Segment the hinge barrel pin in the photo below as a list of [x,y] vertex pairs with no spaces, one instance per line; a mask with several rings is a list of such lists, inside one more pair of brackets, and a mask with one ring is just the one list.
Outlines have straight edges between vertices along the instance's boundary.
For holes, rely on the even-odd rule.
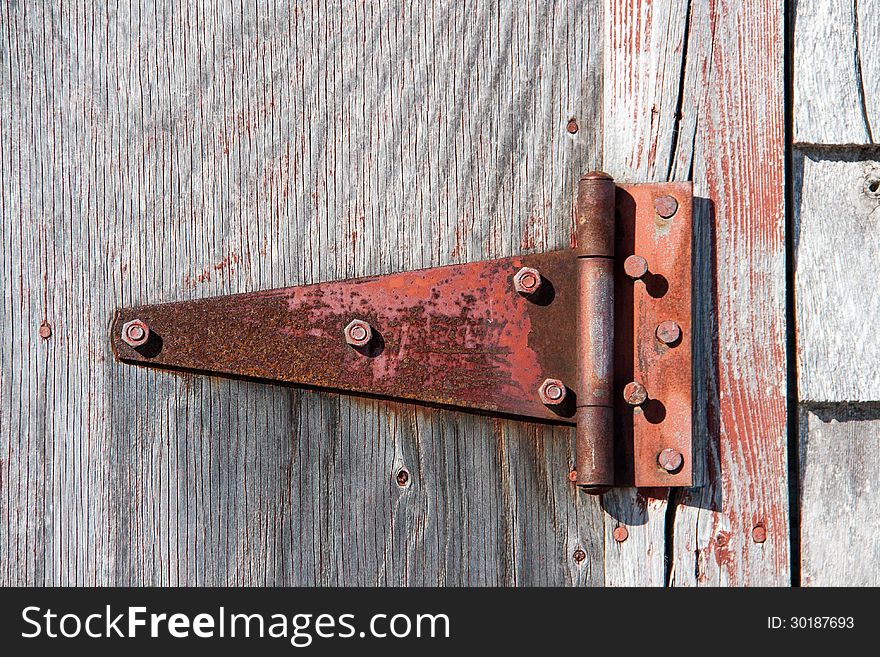
[[578,271],[577,371],[578,379],[576,425],[576,455],[577,485],[587,492],[600,493],[614,485],[613,439],[614,429],[614,404],[612,391],[614,374],[614,294],[615,204],[616,187],[612,178],[600,171],[585,174],[579,181],[576,216]]

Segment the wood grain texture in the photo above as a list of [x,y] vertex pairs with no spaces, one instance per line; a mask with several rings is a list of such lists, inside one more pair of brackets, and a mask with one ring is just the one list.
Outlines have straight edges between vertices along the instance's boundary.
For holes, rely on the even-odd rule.
[[880,51],[877,46],[880,41],[880,0],[797,0],[793,4],[794,20],[794,139],[796,143],[851,145],[874,144],[880,129]]
[[873,272],[880,257],[880,160],[853,149],[806,149],[795,153],[794,176],[795,245],[798,346],[798,390],[801,401],[820,402],[868,402],[880,400],[880,337],[871,318],[880,317],[880,297]]
[[[783,2],[773,0],[757,3],[609,0],[606,21],[605,135],[604,158],[609,172],[618,176],[693,181],[695,198],[695,458],[697,487],[665,499],[665,495],[646,500],[633,553],[618,566],[630,572],[606,574],[606,578],[654,585],[665,581],[673,585],[784,585],[789,583],[786,429],[784,181],[783,64]],[[751,532],[758,524],[766,528],[768,539],[755,544]]]
[[[114,307],[194,298],[481,259],[568,245],[574,182],[581,172],[600,164],[601,7],[596,3],[295,3],[113,3],[107,8],[81,2],[4,3],[0,9],[0,254],[0,584],[221,584],[449,584],[596,584],[605,582],[605,519],[597,499],[575,493],[566,478],[572,459],[572,431],[265,385],[139,369],[113,362],[106,333]],[[44,319],[53,327],[49,340],[37,337]],[[396,482],[401,467],[411,473],[405,487]],[[576,135],[565,130],[571,116],[581,124]]]
[[854,405],[832,404],[803,406],[800,415],[801,535],[802,552],[801,557],[802,584],[806,586],[877,586],[880,581],[880,507],[877,495],[880,484],[880,468],[878,464],[878,446],[880,442],[880,404]]

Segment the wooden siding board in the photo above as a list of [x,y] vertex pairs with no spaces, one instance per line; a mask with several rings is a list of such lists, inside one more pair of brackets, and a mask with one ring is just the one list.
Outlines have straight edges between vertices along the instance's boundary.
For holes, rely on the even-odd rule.
[[[606,121],[604,158],[612,175],[693,181],[695,198],[695,349],[697,480],[704,485],[672,496],[672,513],[663,499],[645,503],[647,518],[640,520],[638,554],[620,562],[621,575],[610,571],[606,578],[652,585],[660,582],[667,521],[672,521],[669,572],[672,585],[784,585],[790,582],[787,503],[784,226],[783,2],[668,2],[642,3],[625,0],[609,0],[606,22]],[[759,523],[767,527],[767,542],[753,543],[752,528]]]
[[880,295],[872,272],[880,252],[880,160],[856,149],[823,149],[798,150],[795,155],[794,179],[796,288],[798,340],[798,389],[801,402],[871,402],[879,400],[877,384],[880,379],[880,339],[873,318],[880,317]]
[[[106,333],[113,308],[388,272],[563,247],[569,243],[574,180],[601,160],[601,5],[593,2],[437,4],[422,9],[406,3],[138,3],[104,7],[85,2],[4,4],[0,10],[0,169],[2,225],[0,290],[0,584],[525,584],[599,584],[605,581],[604,518],[598,499],[576,494],[565,477],[572,461],[571,430],[257,384],[143,370],[113,362]],[[404,465],[413,473],[408,488],[400,489],[394,475]],[[44,342],[36,333],[45,318],[54,334]],[[574,136],[564,129],[573,115],[581,126]],[[579,547],[588,557],[578,565],[571,557]]]
[[880,53],[876,47],[880,39],[880,23],[877,19],[880,3],[875,0],[798,0],[793,3],[794,19],[794,139],[796,143],[834,145],[860,145],[876,143],[880,126],[880,90],[876,82],[880,73]]
[[880,559],[880,507],[877,500],[877,491],[880,487],[880,469],[877,457],[880,440],[880,405],[818,404],[803,405],[800,412],[801,536],[801,571],[803,586],[877,586],[880,582],[880,569],[876,565]]

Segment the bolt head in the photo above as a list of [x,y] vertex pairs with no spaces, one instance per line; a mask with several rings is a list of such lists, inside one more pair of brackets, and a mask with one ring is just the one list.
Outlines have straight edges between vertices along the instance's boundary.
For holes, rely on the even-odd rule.
[[562,404],[567,396],[567,388],[559,379],[548,379],[544,380],[539,389],[539,396],[543,404],[552,406]]
[[630,279],[637,280],[645,276],[648,270],[648,263],[644,257],[637,255],[630,255],[624,262],[624,272]]
[[667,345],[671,345],[677,343],[682,335],[680,326],[675,321],[667,320],[662,322],[658,325],[655,333],[658,340]]
[[648,395],[644,386],[638,382],[629,382],[624,388],[623,395],[626,402],[631,405],[635,406],[639,406],[647,400]]
[[664,218],[668,218],[674,215],[677,211],[679,203],[673,196],[665,195],[657,198],[654,203],[657,214]]
[[350,322],[344,329],[345,339],[348,344],[355,347],[361,347],[367,345],[370,341],[373,335],[371,326],[365,320],[355,319]]
[[542,284],[542,278],[538,270],[528,267],[523,267],[514,275],[514,286],[517,292],[524,294],[533,294],[538,291]]
[[674,473],[681,469],[683,462],[683,455],[677,450],[671,448],[663,449],[658,456],[658,463],[662,469],[669,473]]
[[405,469],[401,469],[396,476],[396,480],[399,486],[404,487],[408,485],[409,479],[409,472]]
[[570,118],[567,124],[567,130],[569,134],[574,134],[578,132],[579,128],[576,118]]
[[150,331],[146,323],[139,319],[135,319],[125,323],[122,328],[121,335],[122,340],[131,347],[138,347],[143,345],[149,340]]
[[625,526],[621,525],[613,529],[613,537],[616,542],[621,543],[627,540],[628,536],[628,530]]
[[42,339],[48,339],[52,335],[51,327],[48,323],[44,321],[40,326],[38,331],[39,335]]
[[577,481],[577,478],[578,474],[576,470],[571,470],[569,473],[569,481],[573,483]]
[[586,553],[581,549],[576,549],[573,555],[575,562],[579,563],[583,562],[586,558]]

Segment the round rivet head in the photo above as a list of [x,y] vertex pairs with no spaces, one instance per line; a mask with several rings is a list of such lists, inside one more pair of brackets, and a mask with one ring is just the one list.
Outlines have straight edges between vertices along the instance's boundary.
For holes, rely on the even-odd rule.
[[367,322],[359,319],[354,319],[344,328],[345,339],[348,344],[355,347],[359,347],[367,345],[372,338],[372,329]]
[[613,537],[616,542],[621,543],[627,540],[628,536],[628,529],[622,525],[618,525],[613,531]]
[[679,341],[681,337],[681,327],[675,322],[667,319],[659,324],[655,332],[657,338],[663,343],[667,345],[671,345]]
[[523,267],[514,275],[514,286],[517,292],[524,294],[533,294],[539,290],[542,284],[542,279],[540,273],[536,269],[528,267]]
[[647,400],[648,395],[644,386],[638,382],[629,382],[624,388],[623,395],[626,402],[631,405],[638,406],[642,404]]
[[637,255],[631,255],[624,260],[624,271],[627,276],[632,279],[635,280],[641,279],[648,272],[648,263],[644,257]]
[[138,347],[143,345],[149,340],[150,331],[146,323],[139,319],[135,319],[125,323],[122,328],[121,335],[122,340],[131,347]]
[[563,403],[567,395],[567,391],[566,387],[560,380],[554,379],[546,379],[541,385],[538,392],[541,400],[545,405],[558,405]]
[[752,538],[755,543],[763,543],[767,540],[767,535],[766,528],[762,524],[758,524],[753,527],[752,533]]
[[678,201],[673,196],[666,195],[656,198],[654,203],[657,214],[664,218],[668,218],[672,216],[677,212],[678,206]]
[[658,456],[658,463],[663,470],[670,473],[674,473],[681,469],[683,462],[683,455],[677,450],[671,448],[663,449]]

